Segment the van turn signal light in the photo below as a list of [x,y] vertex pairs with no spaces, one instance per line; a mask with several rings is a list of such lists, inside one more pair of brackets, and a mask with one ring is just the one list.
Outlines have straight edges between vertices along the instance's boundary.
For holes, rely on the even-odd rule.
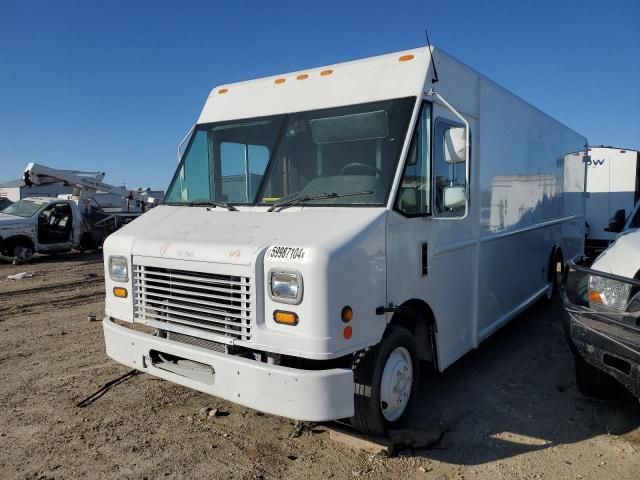
[[343,331],[343,337],[347,340],[351,339],[353,332],[353,330],[351,326],[346,326]]
[[273,312],[273,318],[276,323],[294,326],[298,325],[299,319],[297,313],[277,310]]
[[128,294],[127,290],[125,288],[121,287],[115,287],[114,286],[113,291],[114,296],[121,298],[127,298]]

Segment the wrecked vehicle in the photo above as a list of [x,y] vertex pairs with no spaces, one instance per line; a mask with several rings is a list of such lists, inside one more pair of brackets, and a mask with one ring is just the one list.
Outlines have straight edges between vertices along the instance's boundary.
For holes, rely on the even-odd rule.
[[566,269],[563,284],[565,308],[567,313],[565,326],[571,348],[574,354],[576,367],[576,382],[579,389],[585,396],[600,397],[609,397],[619,389],[616,380],[640,400],[640,231],[629,230],[620,235],[615,242],[599,256],[590,268],[569,262]]

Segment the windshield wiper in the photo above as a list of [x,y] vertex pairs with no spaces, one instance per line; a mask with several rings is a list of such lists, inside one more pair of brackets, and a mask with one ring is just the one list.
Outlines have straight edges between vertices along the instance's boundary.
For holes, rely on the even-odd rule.
[[231,211],[238,211],[236,207],[231,204],[226,202],[222,202],[206,200],[200,200],[202,201],[180,202],[165,202],[166,205],[179,206],[187,206],[194,207],[203,206],[216,208],[217,207],[225,208]]
[[333,193],[324,193],[318,194],[297,196],[274,204],[267,209],[268,212],[276,211],[279,208],[281,210],[288,207],[301,204],[308,201],[323,199],[329,199],[353,196],[372,194],[372,191],[364,191],[362,192],[340,193],[331,192]]

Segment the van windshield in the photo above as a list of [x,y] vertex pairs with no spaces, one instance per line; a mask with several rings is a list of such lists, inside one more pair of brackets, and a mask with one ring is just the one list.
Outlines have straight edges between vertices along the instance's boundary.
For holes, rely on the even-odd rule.
[[198,125],[191,138],[167,194],[166,204],[182,204],[204,202],[224,202],[232,204],[251,204],[271,205],[291,199],[302,199],[299,203],[322,205],[384,205],[387,199],[406,134],[407,128],[416,99],[409,97],[398,99],[274,116]]

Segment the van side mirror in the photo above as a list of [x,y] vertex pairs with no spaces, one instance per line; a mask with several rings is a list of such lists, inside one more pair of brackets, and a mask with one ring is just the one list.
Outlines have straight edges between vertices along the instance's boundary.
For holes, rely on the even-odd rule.
[[466,201],[466,194],[464,186],[450,186],[444,188],[443,193],[443,207],[446,209],[451,209],[455,210],[460,209],[465,207]]
[[446,129],[444,133],[444,157],[446,162],[455,164],[458,163],[463,163],[467,161],[466,156],[466,141],[465,128],[461,127],[452,127]]
[[626,221],[626,213],[625,209],[620,209],[615,212],[614,216],[610,219],[608,228],[605,228],[605,231],[615,233],[620,233],[623,229],[625,225]]

